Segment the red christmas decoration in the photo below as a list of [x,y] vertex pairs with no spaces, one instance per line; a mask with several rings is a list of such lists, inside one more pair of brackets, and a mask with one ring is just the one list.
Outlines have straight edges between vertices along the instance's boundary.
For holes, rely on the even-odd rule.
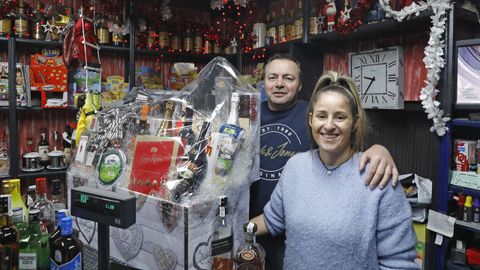
[[358,0],[357,5],[356,7],[351,10],[350,15],[350,19],[343,22],[345,23],[341,24],[336,24],[334,28],[334,31],[340,34],[348,34],[356,30],[359,26],[363,25],[365,15],[368,10],[373,3],[375,1],[371,0]]

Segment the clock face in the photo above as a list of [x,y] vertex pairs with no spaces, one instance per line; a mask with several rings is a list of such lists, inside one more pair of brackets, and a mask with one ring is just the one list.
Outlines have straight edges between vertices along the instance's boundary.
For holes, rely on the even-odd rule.
[[362,104],[364,108],[373,108],[396,109],[403,108],[404,95],[403,94],[403,52],[401,47],[392,47],[382,50],[377,50],[355,53],[351,53],[349,63],[351,76],[354,80],[358,88]]

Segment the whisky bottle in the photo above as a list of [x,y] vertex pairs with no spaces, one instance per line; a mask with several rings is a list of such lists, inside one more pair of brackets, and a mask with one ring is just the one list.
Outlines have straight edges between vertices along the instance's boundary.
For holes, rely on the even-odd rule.
[[36,198],[29,210],[30,211],[33,209],[39,209],[39,225],[42,232],[47,233],[51,233],[54,231],[55,223],[53,206],[51,202],[47,199],[46,192],[46,177],[40,177],[36,179]]
[[182,197],[185,193],[193,192],[199,186],[205,175],[207,168],[207,163],[206,148],[208,140],[208,136],[210,131],[211,123],[207,121],[202,123],[202,127],[196,141],[191,149],[188,154],[188,160],[186,164],[179,173],[179,176],[181,180],[173,189],[170,194],[170,199],[175,202],[181,201]]
[[43,233],[40,227],[40,209],[31,209],[29,212],[29,218],[28,235],[20,239],[19,262],[19,270],[29,269],[46,270],[50,269],[50,251],[49,238],[48,234]]
[[262,246],[255,241],[255,236],[257,229],[257,224],[249,222],[244,225],[245,239],[245,243],[240,246],[237,250],[235,259],[236,265],[236,270],[265,270],[265,252]]
[[160,50],[161,49],[169,49],[170,47],[170,43],[169,32],[167,22],[163,21],[159,27],[159,39],[158,41]]
[[72,221],[72,217],[69,216],[62,218],[60,222],[61,226],[61,237],[53,242],[50,255],[51,269],[57,269],[61,270],[74,269],[78,270],[83,269],[83,243],[77,238],[73,236]]
[[285,19],[286,21],[285,9],[283,8],[281,8],[281,13],[278,21],[277,28],[277,41],[278,43],[285,42],[286,40],[286,24]]
[[271,14],[271,22],[269,27],[268,28],[268,34],[271,38],[271,45],[278,43],[278,39],[277,24],[277,20],[275,11],[272,11]]
[[7,270],[16,270],[18,265],[18,231],[16,227],[12,223],[12,210],[11,195],[0,195],[0,244],[3,255],[1,260],[0,258],[0,269]]
[[110,42],[110,34],[108,28],[107,23],[105,19],[101,14],[97,22],[96,34],[98,38],[98,43],[103,45],[111,43]]
[[33,203],[36,199],[36,185],[30,185],[27,190],[26,196],[25,200],[27,208],[30,208],[33,204]]
[[299,0],[298,3],[297,8],[295,12],[294,32],[294,39],[298,39],[302,38],[303,34],[303,15],[302,0]]
[[309,35],[315,35],[319,34],[319,20],[317,14],[317,10],[316,1],[314,0],[310,0],[312,5],[310,10],[309,25]]
[[47,138],[47,133],[45,128],[42,128],[40,141],[38,145],[38,152],[40,155],[40,164],[43,166],[47,166],[49,162],[49,159],[48,154],[50,150],[49,149],[49,144]]
[[229,270],[233,269],[234,264],[233,257],[233,229],[232,225],[231,220],[227,218],[228,212],[228,200],[227,196],[220,196],[219,199],[219,204],[217,212],[217,216],[213,224],[213,232],[211,246],[212,256],[213,260],[212,265],[212,270]]
[[294,39],[295,35],[295,23],[294,10],[290,10],[288,18],[286,21],[285,26],[285,37],[286,41],[289,41]]
[[25,14],[25,7],[24,0],[19,0],[19,2],[18,13],[16,14],[15,23],[15,36],[21,38],[26,38],[29,36],[28,29],[28,22],[27,17]]
[[170,100],[169,100],[165,102],[164,117],[164,118],[157,132],[157,136],[170,136],[172,131],[172,117],[174,109],[174,102]]
[[3,194],[11,194],[12,196],[12,207],[15,208],[20,207],[23,209],[23,213],[22,220],[26,222],[28,215],[28,208],[27,208],[23,199],[21,195],[20,180],[21,179],[8,179],[10,180],[5,179],[4,181],[3,179],[2,186]]
[[52,182],[51,201],[53,208],[55,223],[53,224],[58,224],[57,215],[58,211],[61,209],[65,209],[66,207],[66,203],[64,198],[62,194],[62,189],[61,180],[59,179],[53,179]]
[[69,216],[68,211],[67,209],[60,209],[56,214],[56,228],[54,232],[50,235],[49,240],[50,245],[52,251],[53,244],[55,241],[61,237],[61,220],[65,217]]
[[39,40],[43,40],[45,39],[45,35],[43,26],[46,22],[46,19],[43,14],[41,10],[42,6],[42,3],[38,0],[36,0],[36,4],[34,20],[32,24],[33,25],[32,30],[33,39]]

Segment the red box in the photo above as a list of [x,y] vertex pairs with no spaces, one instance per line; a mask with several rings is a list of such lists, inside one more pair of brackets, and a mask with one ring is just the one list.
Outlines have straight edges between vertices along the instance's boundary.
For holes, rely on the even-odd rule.
[[480,248],[467,248],[466,252],[467,260],[467,264],[470,265],[480,265]]

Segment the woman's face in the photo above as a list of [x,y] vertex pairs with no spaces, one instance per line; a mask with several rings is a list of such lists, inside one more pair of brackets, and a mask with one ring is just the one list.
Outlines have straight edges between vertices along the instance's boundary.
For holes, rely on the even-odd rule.
[[316,101],[313,107],[313,111],[309,115],[309,121],[312,131],[313,137],[319,148],[321,156],[327,155],[330,158],[336,160],[348,157],[350,155],[352,136],[356,122],[352,114],[351,106],[347,97],[340,93],[332,91],[328,91],[318,95]]

